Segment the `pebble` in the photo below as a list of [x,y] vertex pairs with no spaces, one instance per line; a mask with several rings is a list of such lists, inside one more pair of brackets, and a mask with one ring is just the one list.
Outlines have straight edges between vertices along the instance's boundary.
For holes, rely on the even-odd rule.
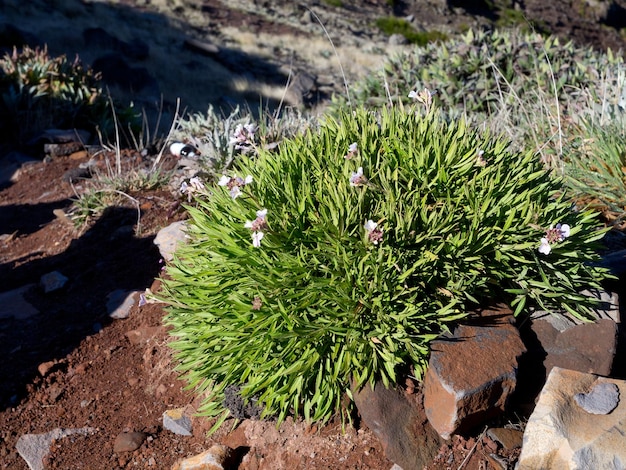
[[44,275],[40,279],[40,285],[43,289],[45,293],[50,293],[62,289],[66,284],[69,279],[58,271],[54,271]]
[[109,316],[114,319],[124,319],[129,317],[131,308],[135,305],[135,295],[138,291],[129,291],[118,289],[109,294],[107,297],[107,303],[106,305]]
[[184,408],[177,408],[179,409],[166,410],[163,414],[163,427],[168,430],[176,434],[186,436],[192,436],[192,424],[190,418],[184,414]]
[[142,432],[122,432],[116,436],[113,449],[115,453],[127,452],[131,452],[138,449],[142,444],[146,438],[146,434]]

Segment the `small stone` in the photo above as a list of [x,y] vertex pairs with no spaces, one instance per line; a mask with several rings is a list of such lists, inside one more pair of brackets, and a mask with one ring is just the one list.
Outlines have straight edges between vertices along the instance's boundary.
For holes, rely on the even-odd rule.
[[192,436],[192,424],[190,418],[184,414],[184,408],[177,408],[179,409],[166,410],[163,414],[163,427],[168,430],[176,434],[186,436]]
[[160,253],[164,260],[169,261],[173,260],[173,254],[178,244],[186,241],[187,236],[185,230],[186,223],[183,220],[178,222],[175,222],[160,230],[157,234],[154,240],[154,244],[158,247]]
[[107,301],[106,308],[110,318],[117,319],[124,319],[129,317],[131,308],[135,305],[135,295],[138,291],[126,291],[121,289],[117,289],[109,294],[107,297]]
[[23,320],[39,313],[37,309],[25,300],[24,296],[35,284],[29,284],[6,292],[0,293],[0,318],[8,318],[12,317],[18,320]]
[[228,462],[232,457],[233,453],[232,449],[223,445],[215,444],[209,450],[192,457],[183,460],[176,463],[172,466],[172,470],[224,470],[229,467]]
[[144,325],[137,329],[131,330],[126,332],[125,335],[131,344],[136,345],[146,342],[153,337],[158,333],[161,327],[150,327]]
[[619,389],[615,383],[600,382],[602,383],[597,383],[589,393],[579,393],[574,396],[576,403],[586,411],[589,413],[599,415],[608,414],[616,408],[619,402]]
[[42,377],[45,377],[50,371],[57,363],[57,362],[53,360],[54,361],[49,361],[42,363],[38,366],[38,371]]
[[496,442],[500,444],[503,448],[507,450],[511,450],[516,448],[521,447],[523,439],[523,432],[519,430],[515,429],[505,428],[489,428],[487,431],[487,436]]
[[122,432],[115,437],[114,448],[115,453],[127,452],[131,452],[139,448],[142,444],[146,438],[146,434],[142,432]]
[[68,280],[69,279],[58,271],[54,271],[44,275],[40,279],[40,285],[43,289],[45,293],[49,293],[54,291],[59,290],[64,287]]

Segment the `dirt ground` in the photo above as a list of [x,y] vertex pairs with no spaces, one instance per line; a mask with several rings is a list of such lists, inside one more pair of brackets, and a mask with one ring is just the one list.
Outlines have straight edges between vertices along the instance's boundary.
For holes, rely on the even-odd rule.
[[[112,208],[80,229],[63,215],[76,195],[66,175],[89,158],[83,153],[44,161],[39,160],[24,167],[17,182],[0,187],[0,294],[24,287],[25,298],[39,313],[20,310],[16,315],[0,315],[0,415],[0,468],[19,470],[28,468],[14,447],[19,437],[28,433],[45,433],[57,428],[96,428],[89,436],[74,436],[54,441],[45,463],[45,469],[81,469],[98,470],[141,468],[168,469],[176,460],[202,452],[218,441],[237,450],[239,469],[390,469],[393,464],[386,458],[380,444],[365,425],[343,432],[336,422],[320,428],[289,420],[277,429],[273,423],[245,420],[234,429],[229,421],[210,439],[206,433],[212,423],[199,417],[193,419],[193,437],[178,436],[162,428],[162,413],[168,409],[185,408],[191,416],[199,403],[178,379],[167,344],[167,332],[160,322],[164,312],[158,304],[134,305],[127,319],[112,320],[107,313],[108,295],[115,291],[142,291],[150,286],[155,291],[162,261],[152,239],[159,229],[186,216],[179,207],[179,197],[163,189],[129,194],[139,202],[140,222],[134,204]],[[528,0],[526,6],[564,34],[592,40],[596,46],[619,44],[619,34],[607,27],[595,27],[577,17],[568,15],[568,2],[555,2],[540,8],[541,3]],[[487,470],[494,467],[486,457],[491,445],[478,434],[471,436],[456,436],[432,464],[431,469],[458,468]],[[219,27],[234,28],[242,26],[242,14],[233,1],[231,10],[216,0],[206,1],[206,11],[219,11]],[[125,431],[143,431],[148,436],[137,451],[116,453],[112,448],[117,435]],[[39,284],[42,276],[57,270],[69,279],[64,289],[45,294]],[[422,13],[427,20],[429,10],[419,10],[418,3],[401,2],[400,15]],[[364,11],[386,11],[385,0],[364,2]],[[253,27],[279,34],[264,17],[252,22]],[[144,157],[129,151],[124,160],[137,165],[146,164]],[[468,16],[467,21],[488,21],[487,16]],[[460,14],[445,21],[461,23]],[[289,2],[276,2],[277,9]],[[126,5],[147,3],[124,1]]]

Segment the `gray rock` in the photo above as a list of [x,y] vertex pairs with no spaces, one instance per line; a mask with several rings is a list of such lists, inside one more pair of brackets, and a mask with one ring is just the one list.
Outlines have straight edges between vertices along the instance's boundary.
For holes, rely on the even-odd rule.
[[168,430],[176,434],[186,436],[192,436],[192,423],[189,417],[184,414],[185,409],[178,409],[166,410],[163,414],[163,427]]
[[618,388],[619,393],[626,392],[626,381],[616,379],[600,377],[596,375],[554,367],[551,372],[540,395],[535,408],[526,425],[522,448],[518,463],[517,470],[536,470],[623,469],[626,462],[626,447],[623,442],[626,431],[626,405],[619,403],[610,414],[594,414],[588,412],[576,403],[575,396],[579,394],[586,394],[597,386],[604,384],[611,384]]
[[408,44],[408,40],[407,39],[404,35],[400,34],[392,34],[389,38],[389,44],[393,46],[398,45],[404,45]]
[[50,293],[62,289],[66,284],[69,279],[58,271],[54,271],[43,275],[40,279],[40,285],[45,293]]
[[16,448],[21,457],[25,460],[31,470],[44,470],[44,464],[43,460],[48,453],[52,442],[74,434],[87,435],[95,433],[97,429],[89,427],[85,427],[77,429],[65,429],[57,428],[47,433],[39,434],[27,434],[20,437],[16,444]]
[[8,318],[12,317],[18,320],[23,320],[39,313],[39,311],[24,299],[24,294],[35,285],[33,284],[29,284],[13,290],[1,293],[0,294],[0,318]]
[[619,403],[619,389],[616,384],[610,383],[597,383],[589,393],[579,393],[574,396],[575,402],[586,411],[593,414],[607,414],[614,410]]
[[129,317],[131,308],[135,305],[136,300],[135,299],[139,293],[138,291],[129,291],[118,289],[109,294],[107,297],[107,312],[112,319],[124,319]]
[[185,230],[186,225],[184,221],[178,221],[180,222],[175,222],[164,228],[159,231],[154,239],[154,243],[158,248],[160,253],[164,260],[169,261],[173,260],[173,254],[175,251],[178,244],[186,242],[187,236]]

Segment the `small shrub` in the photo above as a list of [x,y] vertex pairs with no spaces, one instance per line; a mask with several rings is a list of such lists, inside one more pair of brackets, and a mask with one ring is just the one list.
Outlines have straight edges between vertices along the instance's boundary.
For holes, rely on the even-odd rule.
[[[246,156],[254,156],[259,149],[273,150],[280,141],[315,125],[312,118],[303,116],[296,111],[287,111],[280,118],[264,113],[260,113],[260,119],[254,120],[252,113],[243,111],[237,108],[229,116],[223,116],[216,112],[213,107],[209,107],[206,113],[195,113],[178,122],[176,128],[169,138],[174,141],[183,141],[189,143],[199,150],[200,155],[200,162],[204,172],[213,176],[222,173],[232,166],[239,157]],[[247,142],[244,149],[233,141],[236,130],[250,125],[256,130],[251,134],[252,141]]]
[[432,42],[442,41],[447,39],[447,35],[439,31],[421,32],[416,31],[408,21],[404,19],[393,17],[384,17],[376,20],[376,26],[388,35],[396,34],[400,34],[405,37],[408,41],[410,43],[422,46]]
[[[67,128],[77,127],[93,131],[97,129],[105,136],[112,135],[114,127],[110,100],[102,92],[99,76],[90,69],[84,69],[78,58],[71,62],[64,56],[50,57],[46,49],[32,49],[26,46],[19,53],[15,48],[12,54],[6,54],[0,61],[0,121],[2,125],[2,138],[7,142],[24,143],[43,130],[50,127]],[[118,116],[124,118],[123,125],[134,124],[138,115],[129,107],[118,112]]]
[[622,224],[626,213],[626,128],[614,123],[602,126],[587,124],[581,127],[577,138],[571,140],[565,152],[566,156],[564,170],[566,181],[575,199],[593,206],[604,213],[607,220]]
[[289,413],[323,421],[342,410],[341,400],[353,379],[357,387],[380,380],[388,385],[398,381],[400,371],[410,365],[416,378],[421,378],[428,361],[430,341],[476,306],[506,300],[520,316],[534,306],[550,311],[563,309],[582,318],[589,315],[592,301],[578,292],[584,287],[597,287],[605,271],[593,264],[597,258],[595,241],[601,237],[594,212],[573,212],[560,184],[545,171],[532,154],[510,153],[504,143],[470,129],[462,120],[447,124],[435,110],[423,115],[394,108],[377,113],[361,109],[326,119],[320,129],[282,142],[276,154],[261,150],[257,159],[241,159],[235,172],[222,177],[218,186],[208,187],[190,207],[189,243],[179,248],[163,280],[162,300],[169,304],[165,322],[170,326],[180,370],[190,386],[206,398],[199,412],[220,417],[214,429],[228,416],[222,405],[226,386],[239,386],[243,399],[264,407],[264,417],[277,414],[279,422]]
[[[451,39],[440,44],[428,44],[390,58],[378,74],[372,74],[356,85],[352,100],[358,104],[376,107],[388,101],[387,90],[391,93],[391,100],[408,102],[408,94],[411,89],[426,87],[437,92],[437,98],[443,110],[454,115],[464,113],[479,120],[498,112],[504,104],[541,93],[554,99],[554,91],[565,100],[576,101],[587,90],[597,94],[593,97],[600,102],[597,85],[607,73],[617,74],[623,63],[621,57],[612,53],[600,54],[590,48],[575,47],[571,42],[564,44],[556,37],[546,37],[533,33],[524,34],[516,30],[481,32],[469,30],[465,35]],[[342,96],[335,99],[339,108],[344,104]]]

